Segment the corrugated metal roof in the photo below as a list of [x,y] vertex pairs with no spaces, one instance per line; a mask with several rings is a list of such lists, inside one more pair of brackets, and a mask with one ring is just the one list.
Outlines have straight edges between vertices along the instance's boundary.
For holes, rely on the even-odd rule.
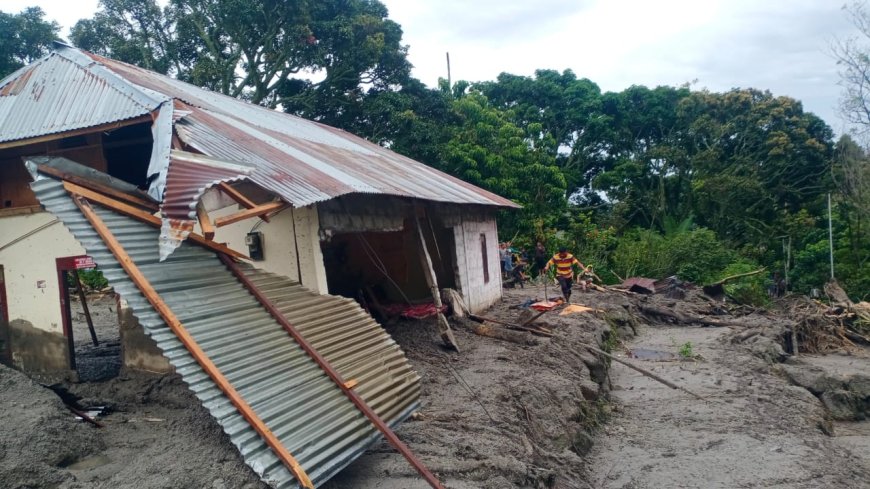
[[207,189],[221,182],[229,182],[242,179],[250,175],[252,167],[229,163],[193,153],[173,150],[170,155],[170,161],[167,176],[167,185],[161,210],[164,218],[196,220],[196,205]]
[[[148,280],[208,356],[306,471],[317,486],[348,464],[379,438],[379,434],[366,418],[210,251],[186,242],[167,261],[158,261],[157,230],[94,204],[95,209]],[[345,299],[317,295],[283,278],[249,269],[245,272],[282,308],[302,333],[346,378],[359,378],[362,397],[392,426],[409,415],[418,405],[419,379],[411,370],[397,346],[363,310]],[[128,301],[140,323],[205,407],[220,424],[247,464],[274,488],[298,487],[296,480],[196,362],[132,282],[60,184],[54,179],[40,179],[31,186],[44,207],[62,220],[96,262],[116,291]]]
[[180,139],[195,149],[215,158],[256,166],[250,180],[276,193],[295,206],[303,206],[351,193],[378,193],[443,202],[518,207],[513,202],[341,130],[216,93],[137,67],[88,53],[92,58],[134,85],[183,101],[191,113],[175,121]]
[[149,113],[163,101],[148,96],[112,74],[107,69],[92,62],[84,66],[57,51],[19,71],[0,82],[0,143],[100,125],[129,119]]

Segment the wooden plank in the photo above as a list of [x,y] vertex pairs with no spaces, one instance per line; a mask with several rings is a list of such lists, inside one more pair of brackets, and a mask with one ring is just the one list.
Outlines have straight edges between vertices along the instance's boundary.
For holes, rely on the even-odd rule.
[[65,181],[100,193],[111,197],[143,208],[154,212],[158,211],[159,207],[157,203],[135,195],[125,193],[93,181],[74,175],[69,174],[55,168],[45,165],[38,165],[38,171],[58,178]]
[[437,281],[437,277],[435,273],[432,260],[427,247],[420,223],[419,218],[415,213],[414,219],[417,231],[417,236],[420,247],[420,259],[426,281],[432,295],[434,305],[437,311],[436,318],[436,325],[440,335],[445,344],[459,352],[459,348],[452,330],[446,318],[441,311],[443,305],[441,300],[440,291]]
[[404,456],[423,478],[435,489],[444,489],[440,482],[422,463],[398,437],[393,431],[342,378],[326,359],[321,355],[287,319],[274,304],[257,288],[232,259],[223,255],[219,256],[226,266],[271,315],[299,345],[320,367],[351,401],[375,426],[384,436],[391,445]]
[[40,143],[51,141],[87,134],[108,131],[127,126],[152,121],[151,113],[123,121],[114,122],[95,126],[58,133],[11,141],[0,143],[0,149],[3,149]]
[[[248,209],[257,207],[257,204],[226,182],[220,182],[217,187],[240,205]],[[269,222],[268,216],[264,214],[260,216],[265,222]]]
[[[160,228],[163,223],[160,218],[140,209],[124,203],[117,201],[98,193],[69,182],[64,182],[64,188],[72,194],[81,196],[115,211],[144,223]],[[188,239],[213,251],[221,253],[225,253],[239,259],[250,260],[247,256],[224,245],[206,239],[202,236],[195,233],[190,233]]]
[[74,276],[77,287],[78,293],[89,330],[92,342],[95,347],[99,345],[91,315],[90,314],[85,295],[82,282],[81,281],[77,270],[71,270],[70,273]]
[[313,484],[301,466],[241,396],[189,333],[174,313],[165,303],[122,246],[88,202],[79,197],[73,197],[75,203],[123,268],[132,281],[197,362],[227,397],[245,419],[255,430],[304,487],[314,489]]
[[230,215],[217,218],[214,221],[214,227],[220,227],[244,220],[253,217],[277,211],[283,209],[287,204],[281,201],[276,201],[256,206],[252,208],[240,211]]
[[214,240],[215,231],[207,212],[204,207],[201,201],[197,204],[196,211],[198,220],[201,228],[203,237],[208,240]]

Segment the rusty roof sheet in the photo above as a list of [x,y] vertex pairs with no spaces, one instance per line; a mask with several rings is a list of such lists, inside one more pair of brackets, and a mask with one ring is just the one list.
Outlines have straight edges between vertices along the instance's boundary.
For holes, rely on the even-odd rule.
[[165,219],[196,220],[196,204],[205,192],[213,186],[221,182],[230,182],[242,179],[250,175],[253,167],[224,162],[202,155],[182,151],[172,150],[170,154],[170,161],[167,176],[167,185],[161,210]]
[[[158,261],[157,229],[94,204],[94,208],[135,263],[201,348],[310,476],[318,487],[374,444],[381,437],[369,420],[365,417],[210,250],[186,242],[165,262]],[[285,278],[246,267],[244,272],[345,379],[358,379],[357,392],[382,419],[393,427],[419,406],[420,380],[393,339],[352,300],[316,294]],[[152,338],[205,408],[215,418],[250,467],[270,486],[282,489],[299,487],[295,479],[194,359],[136,287],[57,179],[42,178],[31,185],[42,205],[60,219],[93,258],[116,291],[127,300],[147,335]]]
[[126,120],[150,113],[165,99],[144,92],[123,81],[104,67],[93,62],[85,63],[80,52],[68,48],[53,53],[14,73],[0,82],[0,143],[101,125]]
[[177,132],[182,141],[194,149],[214,158],[255,166],[250,180],[279,195],[294,206],[304,206],[351,193],[384,194],[442,202],[517,207],[513,202],[344,131],[203,89],[144,69],[88,53],[84,53],[144,92],[151,91],[184,102],[175,104],[175,112],[185,112],[174,117]]

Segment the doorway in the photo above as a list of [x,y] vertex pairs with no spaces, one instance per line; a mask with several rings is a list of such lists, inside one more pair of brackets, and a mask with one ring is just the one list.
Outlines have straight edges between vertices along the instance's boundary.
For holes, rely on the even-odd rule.
[[107,291],[88,290],[82,279],[83,273],[93,277],[99,277],[94,260],[88,256],[74,256],[56,259],[63,329],[64,336],[67,340],[69,368],[76,371],[80,381],[99,381],[117,376],[121,367],[120,344],[120,335],[117,312],[117,302],[114,294]]

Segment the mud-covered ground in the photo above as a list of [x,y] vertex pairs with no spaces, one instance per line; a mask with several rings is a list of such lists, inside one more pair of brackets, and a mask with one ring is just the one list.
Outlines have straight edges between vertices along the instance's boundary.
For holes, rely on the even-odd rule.
[[[423,379],[420,412],[399,427],[398,435],[449,488],[870,487],[870,352],[856,348],[837,355],[789,357],[783,349],[782,333],[791,320],[765,311],[728,311],[692,292],[686,301],[614,292],[574,293],[573,301],[601,310],[562,316],[550,312],[539,320],[555,332],[552,338],[536,337],[534,345],[522,345],[476,335],[454,323],[461,354],[442,350],[431,322],[403,321],[386,326]],[[2,488],[265,488],[204,409],[178,379],[125,372],[105,381],[68,383],[55,387],[83,408],[106,406],[100,429],[76,420],[55,393],[0,365],[0,479]],[[324,486],[330,489],[398,489],[427,487],[406,461],[384,442],[370,450]],[[117,342],[113,299],[94,301],[101,348],[88,348],[89,337],[81,315],[76,327],[77,345],[95,377],[114,375],[112,341]],[[614,353],[625,358],[643,348],[651,351],[632,361],[704,397],[703,401],[669,388],[616,363],[612,367],[584,349],[582,343],[615,347]],[[641,312],[644,305],[741,323],[744,327],[706,328],[676,324]],[[506,291],[504,300],[484,315],[514,322],[522,311],[516,306],[543,296],[540,287]],[[680,359],[679,350],[693,358]]]
[[76,357],[76,369],[80,380],[89,382],[106,380],[118,376],[121,367],[120,350],[120,341],[116,301],[114,293],[102,294],[92,294],[86,297],[98,345],[94,345],[87,323],[83,307],[77,295],[71,292],[70,306]]
[[[512,487],[583,487],[582,455],[591,447],[591,433],[598,422],[606,387],[604,363],[575,344],[582,340],[599,345],[609,330],[604,321],[587,313],[568,317],[544,317],[556,335],[552,338],[538,338],[536,346],[520,345],[473,334],[457,327],[456,334],[462,353],[443,351],[430,321],[400,321],[387,327],[424,381],[419,414],[400,426],[398,434],[429,468],[453,488]],[[175,376],[162,377],[124,372],[108,381],[69,383],[58,386],[82,408],[106,406],[106,414],[98,419],[106,426],[100,429],[76,420],[53,392],[34,383],[19,373],[0,366],[0,379],[4,386],[14,386],[0,392],[0,404],[5,410],[0,435],[0,451],[0,479],[2,487],[111,488],[265,488],[208,414]],[[370,451],[326,485],[330,488],[403,488],[426,487],[407,462],[386,444]],[[81,315],[76,322],[78,361],[97,377],[113,370],[111,348],[114,301],[106,299],[91,302],[101,348],[89,348],[90,337]],[[515,320],[521,309],[511,308],[537,296],[537,290],[509,291],[503,302],[486,313],[494,317]],[[110,358],[106,365],[98,363],[99,358]]]
[[[780,344],[761,334],[742,340],[752,329],[779,331],[784,318],[765,313],[727,319],[748,324],[751,328],[729,327],[722,328],[676,325],[651,320],[642,326],[636,338],[625,342],[621,350],[624,357],[639,349],[671,353],[678,358],[670,361],[640,361],[636,363],[706,398],[701,401],[684,392],[669,388],[616,363],[611,370],[613,417],[602,432],[586,462],[592,488],[650,488],[673,487],[710,488],[756,487],[797,488],[870,488],[870,430],[867,422],[833,422],[831,411],[818,397],[825,388],[848,392],[870,404],[870,354],[859,347],[840,354],[786,356]],[[858,402],[853,403],[855,410],[851,419],[865,419]],[[656,296],[646,302],[662,304],[668,301]],[[679,350],[695,358],[682,359]],[[863,378],[864,392],[857,392]],[[820,386],[814,393],[806,388]]]

